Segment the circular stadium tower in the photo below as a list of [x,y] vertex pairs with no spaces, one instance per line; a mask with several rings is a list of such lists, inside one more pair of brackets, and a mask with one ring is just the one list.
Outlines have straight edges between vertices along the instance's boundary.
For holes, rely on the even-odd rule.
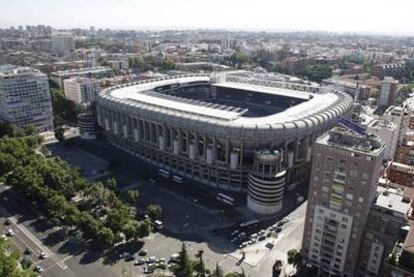
[[[282,183],[280,176],[271,181],[278,188],[272,196],[279,199],[285,189],[308,184],[311,146],[316,137],[332,127],[340,116],[347,115],[352,109],[352,98],[342,92],[294,83],[254,80],[228,74],[217,77],[194,75],[148,80],[112,87],[101,92],[97,99],[97,118],[105,136],[113,145],[131,154],[154,164],[162,169],[216,188],[243,193],[258,190],[269,176],[255,171],[254,167],[262,163],[257,153],[270,149],[277,149],[279,153],[272,152],[278,165],[277,177],[285,170]],[[270,213],[277,212],[280,208],[280,201],[276,200],[264,203],[265,209],[258,208],[259,200],[251,198],[248,206],[257,212]],[[259,181],[251,182],[257,177]]]
[[283,167],[282,162],[282,155],[280,151],[276,150],[271,151],[269,150],[260,150],[256,152],[253,166],[249,173],[248,182],[248,189],[247,206],[253,211],[263,214],[273,214],[278,212],[282,209],[284,189],[286,182],[286,171]]

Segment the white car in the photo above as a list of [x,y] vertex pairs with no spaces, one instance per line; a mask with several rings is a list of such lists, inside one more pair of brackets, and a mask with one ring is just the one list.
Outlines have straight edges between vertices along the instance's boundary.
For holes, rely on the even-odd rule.
[[35,267],[35,271],[39,273],[42,273],[44,270],[42,266],[38,265]]
[[14,232],[12,229],[8,229],[7,234],[9,236],[14,236],[15,233]]
[[42,260],[43,258],[43,260],[48,258],[48,256],[45,252],[41,252],[39,256]]

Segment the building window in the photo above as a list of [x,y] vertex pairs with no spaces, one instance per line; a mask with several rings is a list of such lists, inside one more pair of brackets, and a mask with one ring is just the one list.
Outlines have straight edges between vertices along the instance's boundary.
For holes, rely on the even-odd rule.
[[347,193],[346,195],[346,199],[349,200],[353,200],[353,194]]

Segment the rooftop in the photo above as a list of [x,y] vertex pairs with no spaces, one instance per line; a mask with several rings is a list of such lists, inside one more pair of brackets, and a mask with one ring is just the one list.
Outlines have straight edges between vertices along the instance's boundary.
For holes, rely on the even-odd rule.
[[110,67],[104,66],[96,66],[98,67],[94,67],[77,69],[66,70],[54,72],[51,74],[53,75],[61,77],[68,77],[83,74],[105,72],[109,71],[113,71]]
[[377,190],[378,195],[374,203],[374,205],[383,209],[390,210],[396,215],[397,212],[400,217],[404,217],[409,212],[411,205],[410,199],[404,196],[404,191],[393,188],[386,188],[378,185]]
[[1,65],[0,68],[0,77],[6,77],[18,75],[32,74],[45,75],[39,71],[39,70],[28,67],[24,67],[9,65]]
[[385,148],[385,144],[377,137],[373,135],[365,134],[359,134],[352,130],[344,127],[335,127],[317,139],[317,144],[325,145],[342,149],[349,151],[362,153],[373,156],[378,156]]
[[333,93],[314,93],[283,88],[230,82],[216,83],[211,85],[226,87],[255,92],[265,93],[308,100],[290,107],[284,111],[261,117],[252,117],[242,116],[244,112],[229,106],[223,109],[220,105],[212,103],[200,105],[194,102],[185,101],[181,98],[173,99],[164,97],[160,97],[148,92],[152,92],[159,87],[177,86],[202,82],[210,83],[210,78],[207,76],[182,76],[178,78],[158,80],[149,80],[148,82],[123,85],[114,87],[108,90],[108,94],[115,98],[128,100],[135,104],[148,106],[154,109],[161,109],[188,114],[226,121],[232,121],[236,124],[249,125],[291,122],[312,116],[329,108],[338,103],[340,99],[340,95]]

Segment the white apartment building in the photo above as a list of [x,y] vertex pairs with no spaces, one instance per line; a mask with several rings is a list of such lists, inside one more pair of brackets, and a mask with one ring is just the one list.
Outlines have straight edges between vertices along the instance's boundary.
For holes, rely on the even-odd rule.
[[0,66],[0,121],[5,122],[9,122],[23,128],[32,125],[39,132],[45,131],[53,129],[53,111],[47,76],[38,70],[26,67],[17,67],[9,65]]
[[97,94],[100,90],[99,82],[96,79],[79,77],[77,78],[73,78],[64,80],[64,87],[65,97],[70,100],[77,104],[89,102],[94,102]]
[[406,107],[394,106],[390,106],[385,112],[383,116],[382,117],[384,120],[392,122],[397,126],[398,130],[398,145],[402,145],[403,142],[405,138],[405,135],[409,127],[409,124],[411,116],[411,111]]
[[366,129],[367,133],[373,134],[381,138],[382,141],[386,144],[387,148],[385,154],[385,159],[392,160],[395,154],[396,148],[398,143],[399,129],[396,124],[390,121],[381,120],[379,119],[375,119],[369,123]]
[[75,45],[72,34],[65,34],[61,33],[63,34],[56,34],[52,35],[52,46],[53,52],[57,54],[59,56],[64,56],[69,52],[74,50],[75,49]]

